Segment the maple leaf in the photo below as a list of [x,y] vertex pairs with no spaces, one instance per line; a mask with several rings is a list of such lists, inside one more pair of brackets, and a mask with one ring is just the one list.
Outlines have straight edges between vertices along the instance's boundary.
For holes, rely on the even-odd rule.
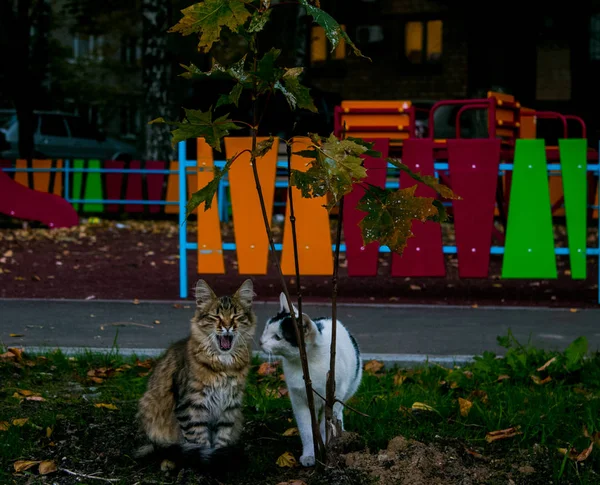
[[178,32],[185,36],[195,33],[200,33],[198,47],[201,52],[205,52],[209,50],[214,43],[218,41],[222,27],[227,27],[233,32],[238,32],[239,30],[251,16],[250,12],[246,9],[245,4],[242,0],[205,0],[202,2],[196,3],[182,10],[183,16],[178,23],[169,29],[169,32]]
[[306,109],[312,112],[318,112],[318,111],[310,94],[310,89],[300,83],[299,77],[303,70],[303,68],[301,67],[287,69],[279,81],[276,82],[274,86],[276,90],[279,90],[284,96],[293,111],[297,108]]
[[366,56],[364,56],[341,27],[336,20],[327,13],[320,9],[317,5],[313,5],[307,0],[300,0],[300,4],[306,8],[308,14],[312,16],[315,22],[321,26],[324,30],[326,35],[332,44],[331,52],[333,52],[342,39],[351,47],[355,55],[371,60]]
[[382,245],[388,246],[391,251],[402,254],[409,238],[414,236],[411,229],[413,219],[423,222],[439,219],[439,211],[433,203],[433,198],[414,196],[417,185],[398,190],[388,190],[373,186],[369,186],[364,195],[359,202],[356,209],[368,212],[358,225],[361,229],[364,245],[377,241]]
[[269,9],[264,11],[259,10],[255,11],[250,22],[248,29],[248,33],[255,33],[259,32],[263,30],[270,17],[271,10]]
[[276,462],[276,464],[280,467],[288,467],[292,468],[298,466],[297,462],[295,458],[291,453],[286,451],[286,452],[279,456],[279,457]]
[[470,411],[473,404],[471,401],[464,399],[459,397],[458,399],[461,417],[467,417]]
[[387,161],[399,169],[407,173],[415,180],[421,182],[436,191],[444,198],[449,199],[462,200],[462,198],[454,193],[450,188],[443,184],[439,183],[439,181],[436,177],[428,175],[422,175],[419,173],[413,172],[408,166],[397,160],[392,158],[388,158]]
[[202,79],[209,78],[218,80],[233,79],[242,83],[247,83],[247,86],[251,86],[250,81],[250,77],[244,69],[246,58],[245,54],[241,59],[228,66],[222,65],[216,61],[209,71],[203,71],[193,64],[193,63],[188,66],[181,64],[179,65],[187,71],[180,74],[179,76],[188,79]]
[[241,129],[231,120],[227,119],[229,114],[224,115],[212,121],[212,111],[203,112],[199,110],[185,109],[186,116],[184,122],[170,121],[166,121],[161,117],[149,122],[149,124],[162,123],[178,126],[178,129],[172,131],[172,145],[174,146],[179,142],[191,138],[203,137],[209,145],[221,153],[220,139],[230,134],[230,130],[236,130]]
[[271,150],[274,142],[274,137],[270,135],[269,139],[265,140],[262,141],[258,143],[255,150],[254,151],[254,155],[257,159],[262,157]]
[[194,193],[192,195],[186,206],[186,218],[199,206],[203,203],[205,204],[204,210],[206,211],[210,209],[221,180],[229,170],[233,162],[239,154],[229,159],[228,158],[226,165],[222,169],[216,166],[212,167],[214,175],[212,180],[205,186]]
[[328,193],[332,196],[330,202],[324,206],[329,209],[337,204],[342,197],[353,190],[353,184],[359,182],[366,177],[366,170],[363,165],[362,155],[374,153],[371,149],[373,144],[357,140],[338,140],[333,134],[328,138],[324,140],[317,136],[312,137],[313,144],[307,149],[294,153],[306,158],[310,158],[310,166],[307,171],[292,170],[291,177],[292,185],[296,186],[301,192],[303,197],[321,197]]
[[239,83],[235,84],[230,93],[225,95],[221,95],[218,100],[216,106],[217,107],[228,104],[234,104],[237,108],[240,96],[243,90],[243,85]]
[[367,362],[366,362],[364,366],[364,371],[368,374],[374,375],[375,374],[384,368],[384,366],[383,362],[376,360],[371,360]]

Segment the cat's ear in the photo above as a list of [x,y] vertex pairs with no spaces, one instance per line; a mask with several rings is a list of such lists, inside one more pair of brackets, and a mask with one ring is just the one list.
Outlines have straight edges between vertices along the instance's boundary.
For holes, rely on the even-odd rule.
[[[288,305],[286,297],[284,292],[280,292],[280,312],[291,313],[291,312]],[[292,304],[292,307],[294,311],[295,316],[299,315],[298,311],[294,304]]]
[[253,290],[253,283],[251,279],[248,279],[242,283],[242,284],[235,294],[235,296],[243,305],[248,307],[252,305],[253,299],[256,295]]
[[318,330],[315,323],[311,320],[309,316],[303,313],[302,320],[302,324],[304,331],[304,338],[306,342],[313,342],[316,337]]
[[196,304],[198,308],[204,308],[218,298],[209,286],[204,280],[200,279],[197,283],[195,291]]

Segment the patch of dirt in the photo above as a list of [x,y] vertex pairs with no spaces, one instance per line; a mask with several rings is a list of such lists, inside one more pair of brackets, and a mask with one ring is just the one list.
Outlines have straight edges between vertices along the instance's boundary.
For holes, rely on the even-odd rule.
[[534,484],[551,483],[551,471],[542,456],[526,455],[491,459],[467,448],[457,440],[440,440],[427,444],[397,436],[389,442],[386,449],[372,453],[368,450],[356,451],[340,455],[342,463],[347,469],[365,473],[382,485],[501,485],[521,483]]
[[[70,229],[50,230],[37,228],[21,229],[13,223],[0,230],[0,298],[35,298],[177,300],[179,296],[178,224],[174,221],[102,221],[98,224],[90,224],[83,218],[81,226]],[[391,254],[380,253],[377,276],[367,277],[348,277],[346,255],[341,255],[338,301],[358,303],[464,305],[505,305],[567,307],[598,307],[598,258],[588,258],[588,274],[585,280],[572,280],[568,257],[557,256],[558,278],[545,280],[501,279],[502,256],[490,257],[489,277],[461,279],[458,275],[458,261],[455,255],[446,255],[446,276],[441,278],[417,278],[391,277]],[[254,280],[256,292],[260,300],[277,300],[282,285],[271,261],[265,275],[244,275],[239,273],[235,251],[224,251],[225,275],[204,275],[218,295],[233,291],[248,276]],[[331,298],[331,276],[303,276],[300,283],[305,301],[324,302]],[[197,273],[197,254],[188,250],[188,285],[191,289],[199,277]],[[232,223],[222,225],[223,242],[234,242]],[[454,237],[451,226],[444,226],[444,243],[451,243]],[[564,228],[557,227],[556,245],[565,246]],[[288,275],[286,280],[292,293],[296,293],[296,277]],[[588,247],[597,246],[597,233],[590,229]],[[194,222],[189,222],[188,241],[194,241],[196,237]],[[282,240],[282,227],[274,224],[273,231],[278,242]],[[187,299],[192,300],[191,291]]]

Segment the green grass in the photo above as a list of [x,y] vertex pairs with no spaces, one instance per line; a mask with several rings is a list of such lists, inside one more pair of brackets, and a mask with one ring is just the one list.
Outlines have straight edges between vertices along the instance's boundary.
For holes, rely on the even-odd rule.
[[[440,438],[458,440],[467,448],[495,460],[496,467],[510,469],[513,463],[529,463],[537,470],[536,480],[528,483],[600,483],[600,439],[588,458],[580,464],[558,452],[559,448],[583,450],[591,443],[583,432],[600,437],[600,355],[587,355],[586,339],[577,339],[565,353],[545,352],[514,341],[510,334],[499,341],[507,348],[503,359],[487,352],[465,367],[450,369],[431,364],[417,369],[389,369],[365,374],[358,393],[349,404],[369,417],[346,410],[345,429],[358,432],[371,451],[386,447],[389,440],[398,435],[433,444]],[[23,355],[22,361],[0,360],[0,422],[29,417],[29,421],[21,427],[12,425],[0,433],[0,483],[25,482],[32,477],[38,481],[36,466],[25,473],[28,477],[13,476],[13,463],[17,460],[54,460],[60,467],[89,474],[99,472],[101,477],[122,479],[122,483],[133,483],[142,477],[160,483],[172,483],[155,466],[138,464],[130,454],[143,441],[136,424],[137,401],[145,389],[148,368],[140,366],[137,358],[87,353],[71,357],[56,352],[37,356]],[[278,483],[304,474],[308,484],[318,483],[318,477],[302,471],[279,468],[274,462],[281,453],[288,450],[298,457],[301,449],[299,436],[282,436],[286,430],[295,426],[288,397],[278,397],[277,390],[286,384],[280,379],[281,369],[269,376],[257,375],[259,361],[255,361],[249,378],[245,409],[246,423],[245,440],[250,449],[250,458],[239,477],[228,483]],[[486,442],[486,433],[517,426],[521,434],[491,443]],[[30,401],[12,396],[22,390],[39,393],[46,401]],[[93,382],[87,372],[104,368],[113,370],[99,383]],[[472,406],[467,416],[461,416],[458,398],[469,400]],[[73,483],[73,478],[58,472],[50,476],[57,483]],[[544,384],[535,384],[531,375],[552,380]],[[427,404],[432,410],[412,409],[414,403]],[[99,403],[115,404],[116,410],[95,407]],[[554,357],[555,361],[541,372],[535,370]],[[366,483],[364,477],[346,483]],[[201,479],[199,483],[217,483]],[[503,374],[510,378],[498,380]]]

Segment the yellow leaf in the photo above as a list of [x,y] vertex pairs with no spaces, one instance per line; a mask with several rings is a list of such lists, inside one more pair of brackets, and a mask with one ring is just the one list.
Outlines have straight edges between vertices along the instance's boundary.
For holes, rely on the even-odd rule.
[[118,408],[113,404],[101,403],[97,403],[93,405],[98,408],[104,408],[112,410],[117,410]]
[[21,348],[10,348],[9,346],[8,351],[9,352],[15,356],[18,360],[20,360],[22,359],[23,349]]
[[573,313],[577,313],[578,311],[578,309],[574,308],[570,308],[570,312]]
[[428,405],[424,403],[419,402],[415,402],[411,407],[412,410],[418,410],[431,411],[435,411],[435,409]]
[[135,298],[132,303],[136,305],[140,304],[140,303],[139,299]]
[[538,376],[532,375],[530,376],[533,382],[538,385],[542,385],[547,383],[551,381],[553,379],[549,376],[545,377],[547,378],[541,379]]
[[30,418],[20,418],[18,419],[13,419],[12,424],[13,426],[17,426],[21,427],[30,420],[28,419]]
[[286,452],[279,456],[279,457],[276,462],[276,464],[280,467],[288,467],[292,468],[298,466],[298,464],[295,458],[291,453],[286,451]]
[[513,427],[501,430],[494,431],[486,433],[486,441],[490,443],[498,440],[510,438],[522,434],[518,425],[517,427]]
[[581,462],[585,460],[589,457],[591,453],[593,448],[594,442],[591,442],[589,447],[583,450],[582,452],[578,453],[574,447],[569,450],[565,448],[558,448],[559,452],[565,455],[570,459],[574,461]]
[[44,460],[46,461],[42,461],[39,465],[39,471],[40,475],[46,475],[57,471],[57,467],[54,461],[50,460]]
[[472,406],[472,402],[465,399],[459,397],[458,400],[460,409],[460,413],[462,417],[467,417],[469,413]]
[[403,384],[407,378],[407,376],[399,373],[394,376],[394,385],[399,386]]
[[11,250],[6,251],[3,255],[4,257],[9,258],[13,257],[13,251]]
[[27,470],[40,463],[40,461],[22,460],[18,460],[20,461],[16,461],[13,465],[16,472],[21,472]]
[[270,375],[276,373],[278,365],[278,362],[272,362],[274,363],[267,362],[263,362],[259,367],[258,371],[257,372],[258,375],[263,376]]
[[53,429],[49,427],[47,427],[46,430],[46,436],[48,439],[52,435]]
[[549,360],[543,365],[537,369],[538,372],[542,372],[548,368],[553,362],[555,362],[557,357],[554,357]]
[[290,428],[286,430],[283,434],[283,436],[295,436],[299,435],[299,432],[297,427],[293,427],[295,428]]
[[9,336],[12,337],[16,338],[17,337],[23,337],[24,335],[22,334],[10,333]]
[[383,362],[381,362],[376,360],[372,360],[367,362],[364,366],[364,371],[368,373],[369,374],[375,374],[381,370],[384,366]]
[[6,421],[0,421],[0,431],[6,431],[9,429],[10,425],[10,423]]
[[24,390],[18,389],[17,392],[22,396],[31,396],[37,394],[32,391],[28,390]]

